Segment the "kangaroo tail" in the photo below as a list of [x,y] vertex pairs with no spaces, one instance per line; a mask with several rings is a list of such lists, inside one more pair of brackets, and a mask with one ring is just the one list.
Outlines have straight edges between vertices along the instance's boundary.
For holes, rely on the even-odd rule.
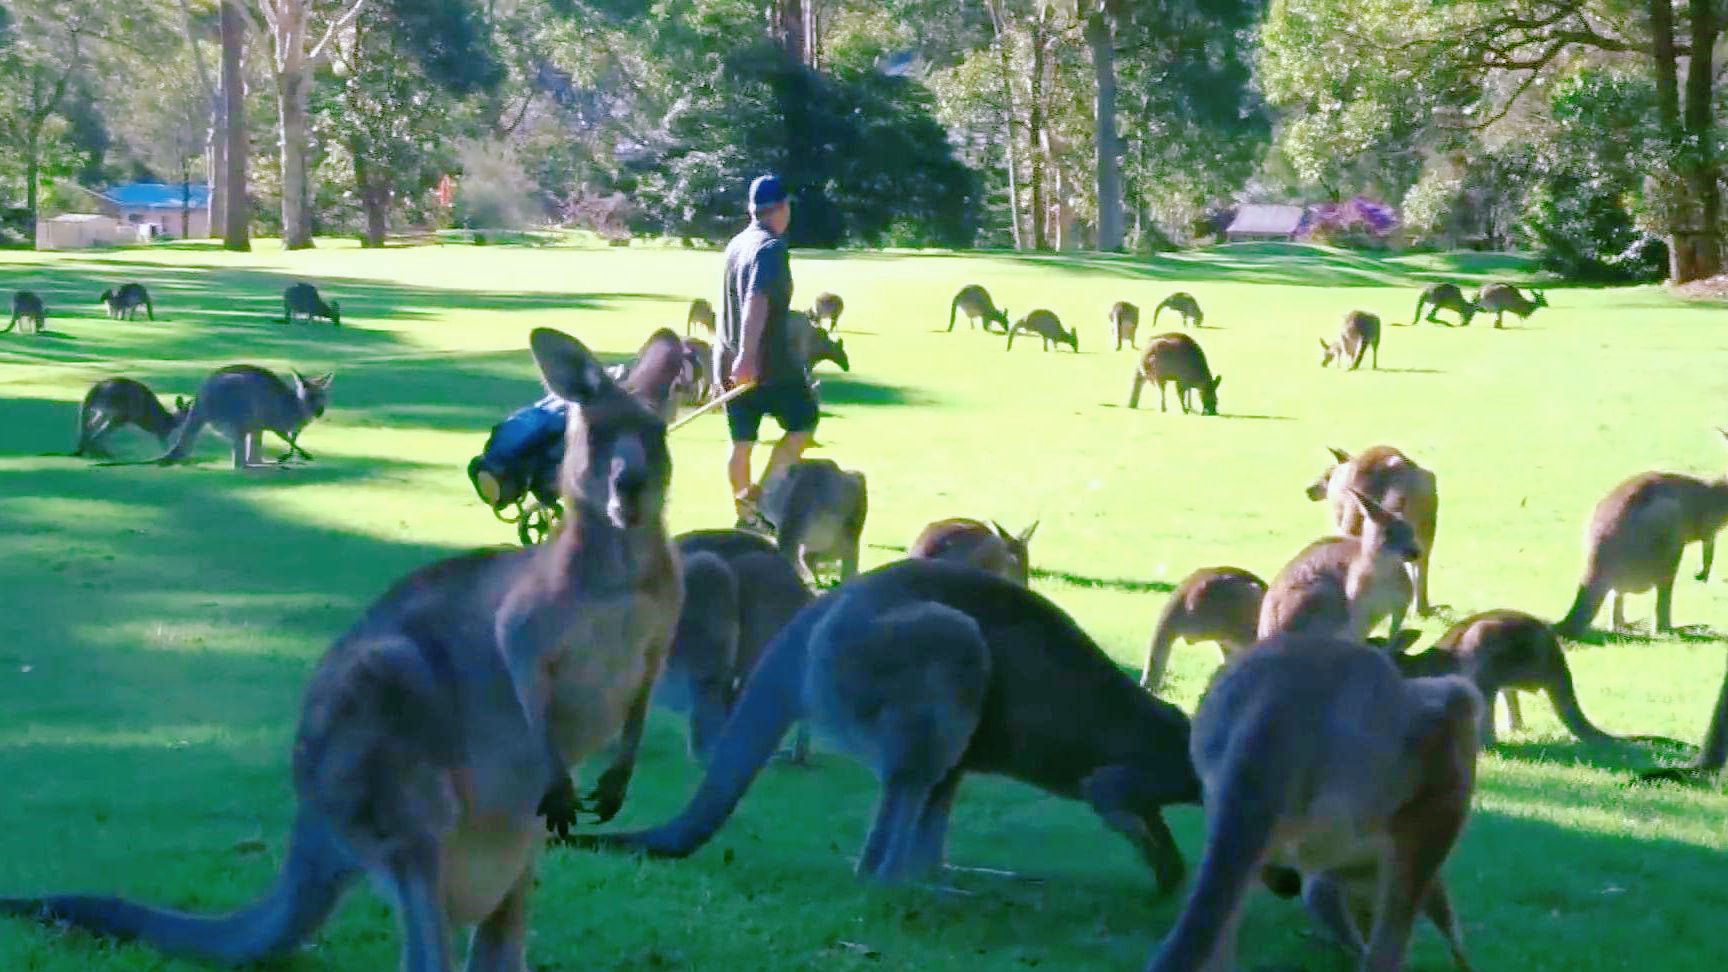
[[1557,633],[1563,637],[1576,638],[1584,634],[1597,613],[1608,592],[1607,585],[1587,575],[1585,582],[1580,585],[1571,608],[1565,616],[1555,627]]
[[105,937],[145,942],[170,955],[230,965],[250,964],[286,954],[305,941],[327,919],[341,895],[358,874],[358,869],[319,820],[302,810],[290,840],[287,862],[274,887],[259,901],[224,916],[202,916],[145,906],[117,898],[69,895],[30,899],[0,899],[0,914],[68,924]]
[[89,454],[90,441],[89,418],[89,400],[80,403],[78,414],[78,440],[75,448],[67,455],[76,457]]
[[954,327],[960,302],[960,298],[957,294],[951,303],[950,319],[947,330],[951,332]]
[[1159,693],[1162,687],[1168,662],[1176,637],[1175,625],[1177,616],[1184,608],[1181,597],[1172,595],[1167,601],[1154,628],[1149,645],[1147,658],[1140,681],[1141,686],[1154,694]]
[[1156,329],[1158,320],[1161,313],[1170,303],[1167,297],[1155,307],[1152,319],[1153,328]]
[[149,320],[153,321],[155,320],[153,306],[153,302],[147,297],[144,302]]
[[201,410],[201,402],[195,399],[185,418],[174,430],[168,451],[151,462],[165,465],[184,461],[189,458],[198,437],[207,420]]
[[14,329],[20,319],[20,316],[16,315],[11,318],[9,324],[5,327],[0,329],[0,333],[8,333]]
[[1420,323],[1422,310],[1426,300],[1426,293],[1419,295],[1415,308],[1415,312],[1411,324],[1414,326]]
[[[1547,689],[1547,693],[1556,713],[1563,725],[1581,741],[1588,743],[1601,743],[1610,741],[1615,738],[1594,725],[1584,713],[1577,698],[1573,681],[1569,669],[1564,663],[1562,655],[1562,662],[1555,680]],[[1558,656],[1560,647],[1556,644],[1552,647]]]

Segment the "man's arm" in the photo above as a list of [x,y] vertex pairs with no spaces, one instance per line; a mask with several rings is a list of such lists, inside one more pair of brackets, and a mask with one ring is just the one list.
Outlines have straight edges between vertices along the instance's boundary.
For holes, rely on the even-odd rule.
[[752,292],[746,300],[740,329],[739,352],[733,363],[731,381],[733,387],[758,381],[760,377],[760,348],[769,310],[769,298],[764,292]]

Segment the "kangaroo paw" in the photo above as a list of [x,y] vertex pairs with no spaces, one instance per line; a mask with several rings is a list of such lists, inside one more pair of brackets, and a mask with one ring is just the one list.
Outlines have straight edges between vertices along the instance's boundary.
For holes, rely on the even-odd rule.
[[573,839],[570,832],[578,824],[578,813],[582,809],[581,802],[569,777],[565,776],[547,791],[537,808],[536,813],[545,817],[547,829],[557,843],[567,843]]
[[595,822],[603,824],[614,818],[621,809],[625,798],[631,773],[628,769],[612,768],[603,773],[594,789],[580,800],[580,809],[595,816]]

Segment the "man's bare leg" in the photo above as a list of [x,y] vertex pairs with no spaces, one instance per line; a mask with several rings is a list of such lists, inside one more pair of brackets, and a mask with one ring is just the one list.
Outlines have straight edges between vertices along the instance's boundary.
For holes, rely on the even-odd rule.
[[[799,460],[812,441],[813,434],[810,430],[784,434],[771,453],[760,482],[765,485],[773,476]],[[748,452],[743,465],[745,477],[748,482]]]
[[751,441],[733,443],[727,469],[730,488],[735,501],[741,500],[747,497],[754,499],[753,479],[751,472],[752,453],[756,443]]

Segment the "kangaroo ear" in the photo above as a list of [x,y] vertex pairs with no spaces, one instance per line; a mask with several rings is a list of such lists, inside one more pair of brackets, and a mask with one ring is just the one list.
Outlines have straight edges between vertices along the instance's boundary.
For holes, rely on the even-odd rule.
[[327,390],[333,384],[334,378],[334,373],[330,372],[309,380],[309,383],[319,388]]
[[1222,376],[1220,375],[1214,377],[1211,383],[1211,387],[1213,391],[1216,391],[1221,384],[1222,380]]
[[996,535],[1003,540],[1010,540],[1014,539],[1012,534],[998,522],[993,519],[988,522]]
[[670,396],[673,385],[683,371],[686,361],[684,344],[674,331],[663,328],[654,332],[643,346],[623,385],[626,390],[657,412]]
[[1328,342],[1323,339],[1316,339],[1324,351],[1330,352],[1332,350]]
[[1347,463],[1351,457],[1346,451],[1335,447],[1328,447],[1328,450],[1338,463]]
[[1728,428],[1718,427],[1717,430],[1720,435],[1725,439],[1723,440],[1728,440]]
[[612,384],[600,363],[580,341],[562,332],[549,328],[537,328],[530,334],[530,348],[547,390],[567,401],[580,405],[590,403],[606,388]]
[[191,402],[183,396],[176,395],[175,404],[176,411],[185,411],[189,410],[191,406]]
[[1034,520],[1017,538],[1022,545],[1029,544],[1033,536],[1036,533],[1041,521]]
[[1419,629],[1401,628],[1388,639],[1386,647],[1389,653],[1394,656],[1404,654],[1419,640],[1421,633]]
[[1349,492],[1353,495],[1364,513],[1377,525],[1384,526],[1396,520],[1395,516],[1383,508],[1378,502],[1357,490],[1350,487]]

